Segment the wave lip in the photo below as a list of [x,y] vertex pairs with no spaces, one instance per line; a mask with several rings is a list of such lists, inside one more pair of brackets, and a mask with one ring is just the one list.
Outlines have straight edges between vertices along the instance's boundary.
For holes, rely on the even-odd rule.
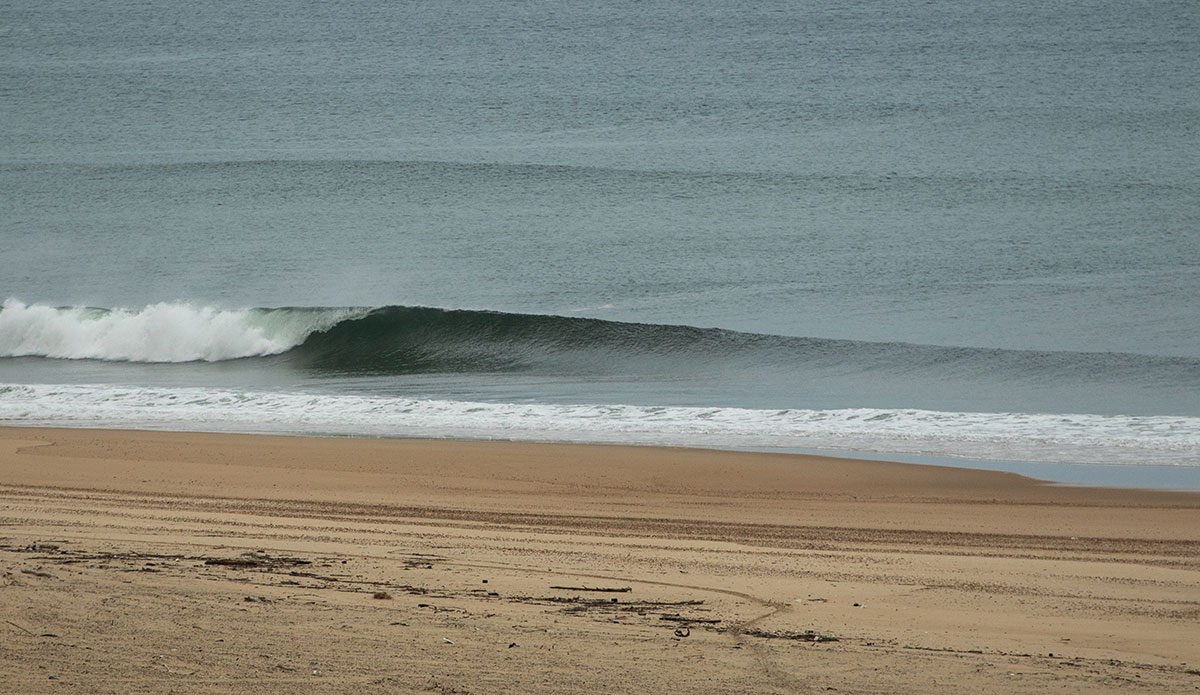
[[63,359],[89,359],[148,363],[209,362],[281,354],[300,344],[314,331],[323,330],[354,314],[353,309],[313,310],[277,309],[221,309],[184,303],[156,303],[137,310],[82,307],[55,307],[43,304],[27,304],[10,297],[0,307],[0,357],[32,356]]

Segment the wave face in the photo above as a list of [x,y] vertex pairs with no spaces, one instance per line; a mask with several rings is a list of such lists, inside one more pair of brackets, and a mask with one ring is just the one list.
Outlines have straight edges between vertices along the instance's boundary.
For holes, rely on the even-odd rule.
[[540,371],[584,373],[603,371],[617,361],[627,370],[631,361],[673,360],[675,369],[697,368],[697,362],[745,357],[769,358],[771,348],[784,343],[808,344],[814,341],[680,326],[615,322],[595,319],[482,311],[390,306],[347,319],[326,330],[313,332],[294,352],[296,358],[313,367],[338,372],[375,374]]
[[638,372],[713,376],[722,372],[813,370],[962,377],[984,374],[1012,376],[1027,380],[1102,381],[1149,387],[1200,386],[1200,359],[1123,353],[1085,353],[939,346],[764,335],[710,328],[618,322],[585,318],[393,306],[349,316],[327,329],[315,330],[288,355],[318,369],[345,373],[386,374],[521,371],[587,373]]
[[134,388],[80,385],[0,384],[0,421],[34,425],[119,427],[384,436],[454,437],[731,447],[811,448],[912,453],[971,458],[1100,464],[1197,466],[1200,447],[1200,417],[951,412],[873,408],[768,410],[739,408],[660,407],[602,404],[491,403],[474,401],[191,388]]

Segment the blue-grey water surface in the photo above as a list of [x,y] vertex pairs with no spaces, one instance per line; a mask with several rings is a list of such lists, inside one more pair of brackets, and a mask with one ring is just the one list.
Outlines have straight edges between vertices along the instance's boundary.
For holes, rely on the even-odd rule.
[[[1194,2],[752,2],[194,2],[6,2],[0,9],[0,297],[11,297],[0,383],[219,389],[469,402],[784,409],[920,409],[941,412],[1171,417],[1170,466],[1200,460],[1200,167],[1200,10]],[[81,336],[27,307],[143,308],[161,303],[203,311],[266,307],[433,307],[501,313],[437,314],[369,333],[403,345],[357,370],[309,345],[294,354],[178,364],[80,349]],[[485,424],[415,431],[399,419],[360,431],[299,421],[291,430],[504,436]],[[185,311],[139,327],[145,341],[186,340],[209,325]],[[8,420],[54,423],[50,392],[24,391]],[[984,427],[994,449],[949,452],[1003,460],[1011,433]],[[1164,423],[1138,421],[1108,441],[1119,449]],[[1080,422],[1073,420],[1046,459],[1056,460]],[[543,322],[533,314],[619,322]],[[117,424],[155,425],[140,409]],[[243,429],[271,429],[256,410]],[[727,329],[692,334],[656,325]],[[848,439],[850,449],[899,447]],[[354,346],[368,334],[342,326]],[[951,431],[939,416],[926,434]],[[1041,431],[1016,449],[1054,437]],[[946,453],[924,442],[913,451]]]

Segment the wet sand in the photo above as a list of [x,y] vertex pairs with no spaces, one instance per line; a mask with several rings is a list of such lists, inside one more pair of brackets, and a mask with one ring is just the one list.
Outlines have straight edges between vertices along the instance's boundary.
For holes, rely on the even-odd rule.
[[72,692],[439,692],[443,693],[680,692],[937,692],[1032,693],[1200,691],[1200,494],[1052,486],[1007,473],[801,456],[635,447],[0,428],[0,692]]

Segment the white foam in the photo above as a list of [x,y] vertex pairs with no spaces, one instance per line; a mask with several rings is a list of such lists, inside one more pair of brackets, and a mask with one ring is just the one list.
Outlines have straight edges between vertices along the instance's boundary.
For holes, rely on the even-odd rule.
[[109,311],[77,307],[62,308],[39,304],[29,305],[9,297],[0,308],[0,357],[35,356],[69,359],[91,359],[144,362],[216,361],[281,353],[297,345],[314,330],[329,327],[349,311],[310,312],[219,309],[182,303],[157,303],[137,310],[117,309]]
[[1175,416],[1107,416],[1082,414],[966,413],[906,409],[758,410],[734,408],[660,407],[621,405],[569,405],[498,403],[302,393],[255,392],[198,388],[168,389],[80,385],[0,385],[0,422],[42,425],[384,436],[449,437],[733,447],[829,449],[910,453],[972,458],[1077,463],[1200,466],[1200,418]]

